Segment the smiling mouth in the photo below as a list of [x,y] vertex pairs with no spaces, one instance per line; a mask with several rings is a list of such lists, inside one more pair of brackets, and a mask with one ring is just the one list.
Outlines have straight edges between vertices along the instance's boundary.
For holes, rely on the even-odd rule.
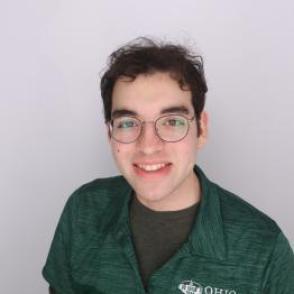
[[159,171],[171,165],[171,163],[161,163],[157,164],[134,164],[134,166],[145,172],[150,172],[150,173],[154,172]]

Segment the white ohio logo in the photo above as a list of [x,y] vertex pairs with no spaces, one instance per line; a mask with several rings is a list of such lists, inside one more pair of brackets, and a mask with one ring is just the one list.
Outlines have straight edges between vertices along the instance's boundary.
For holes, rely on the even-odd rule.
[[203,289],[201,285],[197,283],[196,283],[191,280],[192,281],[184,281],[177,287],[183,292],[181,293],[188,294],[201,294],[203,293]]
[[178,288],[182,293],[187,294],[237,294],[237,292],[235,290],[225,289],[208,286],[202,286],[202,285],[191,280],[187,280],[189,281],[183,281],[183,282],[179,284]]

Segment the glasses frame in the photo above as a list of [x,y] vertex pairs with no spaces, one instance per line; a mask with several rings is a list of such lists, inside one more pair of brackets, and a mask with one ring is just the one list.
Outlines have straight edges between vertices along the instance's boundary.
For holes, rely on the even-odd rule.
[[[147,123],[151,123],[154,125],[154,129],[157,136],[161,141],[171,143],[175,143],[180,141],[184,139],[187,135],[190,129],[190,125],[193,120],[195,119],[195,115],[191,118],[186,117],[185,115],[179,114],[168,114],[166,115],[160,116],[154,120],[149,121],[145,121],[133,116],[129,115],[123,116],[124,117],[128,117],[134,119],[138,121],[140,126],[140,130],[137,137],[133,140],[129,142],[124,142],[119,140],[114,137],[112,133],[113,121],[115,119],[111,119],[108,123],[108,126],[110,137],[114,139],[117,142],[124,144],[130,144],[136,141],[141,137],[143,129],[143,125]],[[185,134],[181,139],[173,141],[164,140],[164,139],[159,136],[158,130],[156,126],[157,122],[161,119],[170,116],[178,116],[183,118],[188,122],[188,126]]]

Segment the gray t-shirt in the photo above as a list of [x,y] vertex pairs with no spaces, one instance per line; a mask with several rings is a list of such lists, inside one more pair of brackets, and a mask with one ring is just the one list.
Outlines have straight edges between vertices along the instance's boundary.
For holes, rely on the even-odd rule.
[[133,240],[143,284],[146,287],[150,276],[152,273],[166,263],[184,243],[190,233],[198,210],[199,202],[185,209],[177,211],[154,211],[145,206],[134,197],[133,198],[130,207],[130,223],[133,236]]

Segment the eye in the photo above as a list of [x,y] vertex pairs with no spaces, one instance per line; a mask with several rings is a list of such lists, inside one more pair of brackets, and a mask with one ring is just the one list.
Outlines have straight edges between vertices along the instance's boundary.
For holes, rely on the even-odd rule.
[[170,127],[179,127],[184,126],[186,125],[185,121],[186,120],[180,117],[168,117],[166,118],[165,118],[162,124],[165,126]]
[[123,119],[114,120],[114,127],[118,129],[130,129],[138,126],[138,122],[136,120],[127,118],[123,118]]

